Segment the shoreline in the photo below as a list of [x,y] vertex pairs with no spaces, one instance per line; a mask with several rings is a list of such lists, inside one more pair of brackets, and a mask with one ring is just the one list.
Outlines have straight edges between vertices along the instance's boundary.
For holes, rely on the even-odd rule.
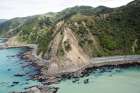
[[[19,46],[6,45],[6,42],[5,45],[2,45],[2,49],[9,48],[21,48],[25,47],[29,49],[30,50],[25,51],[20,57],[28,62],[31,62],[31,65],[37,68],[38,70],[39,68],[39,74],[35,75],[32,79],[33,79],[37,80],[43,84],[42,86],[33,86],[29,88],[28,88],[26,93],[32,93],[30,92],[37,93],[32,91],[36,90],[43,91],[44,91],[48,93],[57,93],[58,88],[52,88],[53,92],[52,90],[51,92],[48,86],[49,85],[60,82],[61,80],[66,79],[78,77],[82,77],[88,74],[92,69],[92,71],[96,68],[107,67],[107,68],[110,67],[116,68],[117,67],[126,67],[136,65],[140,65],[140,58],[138,57],[139,58],[136,62],[132,60],[133,61],[129,61],[129,60],[124,62],[122,59],[122,61],[110,62],[105,62],[97,63],[99,62],[93,63],[95,62],[91,63],[91,62],[87,65],[85,65],[82,67],[72,72],[64,72],[66,71],[59,73],[58,73],[54,75],[53,74],[51,75],[47,75],[46,71],[43,71],[48,69],[44,69],[45,66],[43,65],[47,65],[47,60],[45,60],[40,57],[36,55],[37,47],[36,45],[32,44],[23,45]],[[39,93],[43,93],[45,92],[41,92]],[[99,58],[104,58],[102,57],[101,57]],[[0,47],[1,49],[1,45]],[[140,56],[139,54],[138,56]]]
[[[41,74],[35,79],[40,80],[42,81],[40,82],[44,85],[42,86],[34,86],[28,89],[27,93],[31,93],[33,91],[37,89],[41,91],[44,91],[39,93],[44,93],[45,90],[45,93],[47,88],[47,91],[50,91],[49,86],[48,88],[49,85],[61,82],[63,79],[78,78],[79,78],[89,75],[91,71],[95,71],[93,70],[98,69],[104,68],[104,67],[108,69],[108,68],[113,67],[111,68],[116,68],[120,67],[121,68],[125,68],[130,66],[134,66],[136,65],[140,66],[140,60],[137,61],[124,61],[126,62],[121,61],[111,62],[97,63],[93,64],[89,64],[83,67],[78,69],[78,70],[71,72],[64,72],[58,73],[54,75],[50,75],[50,76],[44,78],[45,75],[46,77],[46,72],[45,74],[41,72],[45,72],[43,70],[45,69],[40,68],[42,69],[40,73],[41,73],[43,74]],[[51,91],[52,92],[46,92],[49,93],[56,93],[58,92],[54,92],[55,91],[59,89],[60,88],[53,87],[52,90],[53,88],[53,92]],[[38,66],[38,61],[37,63],[34,61],[32,61],[32,62],[37,64]],[[39,77],[44,77],[42,78],[37,78]],[[33,93],[35,93],[34,91]],[[32,50],[33,52],[33,49]]]

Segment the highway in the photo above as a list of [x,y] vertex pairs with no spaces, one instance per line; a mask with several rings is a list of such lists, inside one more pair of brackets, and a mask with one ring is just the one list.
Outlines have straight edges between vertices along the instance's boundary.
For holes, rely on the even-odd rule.
[[90,59],[90,63],[94,64],[108,62],[108,63],[119,62],[140,62],[140,55],[127,55],[125,56],[116,56],[102,57],[98,57],[92,58]]

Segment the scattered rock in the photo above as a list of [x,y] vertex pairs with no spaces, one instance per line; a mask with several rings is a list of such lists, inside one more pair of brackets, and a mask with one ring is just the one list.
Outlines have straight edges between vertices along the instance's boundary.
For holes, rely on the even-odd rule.
[[8,69],[8,71],[11,71],[11,69]]
[[19,77],[26,76],[24,74],[18,73],[13,76]]
[[15,84],[19,84],[19,82],[15,81],[13,82],[14,86]]
[[84,84],[85,84],[89,83],[89,79],[85,79],[87,80],[84,80]]
[[13,85],[10,85],[10,87],[14,87],[16,85],[11,84]]
[[71,82],[75,83],[80,80],[78,79],[80,78],[76,78]]

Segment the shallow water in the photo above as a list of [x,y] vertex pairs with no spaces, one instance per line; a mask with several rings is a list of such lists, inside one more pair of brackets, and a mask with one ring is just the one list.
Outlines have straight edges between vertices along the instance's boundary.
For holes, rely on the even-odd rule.
[[[102,73],[100,73],[99,69],[95,72],[90,74],[89,76],[82,78],[74,83],[71,81],[75,81],[73,79],[69,80],[62,81],[58,84],[55,84],[51,86],[59,87],[58,93],[140,93],[140,67],[128,67],[130,68],[121,69],[115,68],[117,69],[113,69],[110,71],[106,71]],[[87,79],[89,79],[89,83],[84,84],[86,83],[83,82]]]
[[[23,66],[28,63],[26,62],[25,61],[20,59],[17,55],[21,53],[22,52],[26,51],[26,48],[12,48],[8,49],[0,49],[0,93],[8,93],[12,91],[24,91],[24,88],[28,88],[27,87],[40,84],[39,82],[35,81],[30,79],[29,75],[30,74],[34,75],[36,73],[36,69],[35,68],[31,66],[23,67]],[[19,77],[18,77],[14,75],[19,73],[26,74],[25,76]],[[28,72],[29,74],[27,74]],[[20,83],[17,83],[18,82]]]

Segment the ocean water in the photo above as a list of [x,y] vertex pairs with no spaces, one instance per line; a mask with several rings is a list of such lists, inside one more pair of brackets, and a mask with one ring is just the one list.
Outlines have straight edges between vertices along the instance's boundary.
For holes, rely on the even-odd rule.
[[[26,89],[27,87],[40,84],[39,82],[31,79],[30,76],[31,75],[33,75],[37,73],[36,68],[35,68],[31,66],[23,67],[29,63],[24,61],[26,60],[19,59],[21,58],[16,55],[20,54],[22,52],[26,51],[26,48],[10,48],[8,49],[0,49],[0,93],[8,93],[14,91],[25,91],[25,87]],[[25,74],[27,75],[20,77],[14,75],[16,74],[21,74],[19,73]]]
[[[106,71],[102,73],[101,74],[99,70],[94,72],[95,73],[91,73],[89,76],[81,78],[77,81],[74,84],[74,79],[66,80],[64,80],[57,84],[52,85],[52,86],[59,87],[58,93],[140,93],[140,67],[128,67],[130,68],[121,69],[115,68],[117,69],[113,69],[110,71]],[[86,81],[88,78],[88,83],[84,83],[85,79]]]

